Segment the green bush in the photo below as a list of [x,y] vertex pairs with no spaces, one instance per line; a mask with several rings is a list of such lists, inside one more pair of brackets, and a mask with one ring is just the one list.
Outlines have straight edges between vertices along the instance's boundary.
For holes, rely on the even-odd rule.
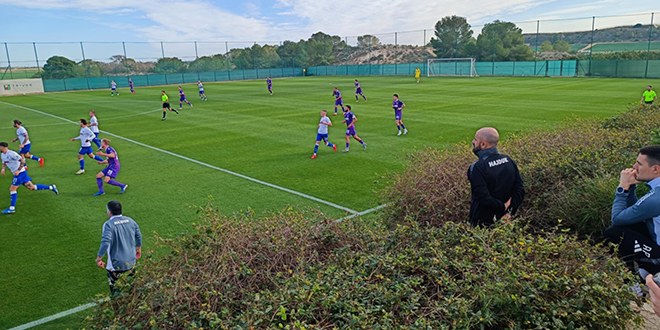
[[[500,144],[501,152],[509,155],[518,163],[525,185],[526,197],[519,214],[530,220],[535,229],[546,229],[555,226],[561,214],[565,226],[583,234],[591,234],[603,230],[610,217],[595,219],[596,215],[607,215],[611,204],[602,202],[608,198],[613,199],[613,191],[599,190],[599,197],[589,196],[583,191],[570,191],[581,187],[596,192],[593,187],[585,187],[585,182],[610,180],[614,182],[623,168],[632,166],[640,148],[654,142],[653,130],[660,127],[660,110],[659,106],[639,108],[636,104],[617,116],[603,120],[597,119],[574,119],[549,130],[535,130],[506,138]],[[470,163],[476,160],[466,142],[442,151],[427,149],[411,155],[412,160],[402,174],[393,175],[393,184],[384,191],[385,199],[392,204],[391,210],[393,219],[414,218],[421,222],[436,225],[449,221],[458,222],[467,222],[469,205],[470,188],[466,173]],[[592,210],[585,212],[575,209],[582,207],[579,200],[563,198],[567,194],[577,198],[598,199],[598,205],[588,205]],[[601,188],[611,187],[609,182],[599,182]]]
[[208,207],[193,232],[170,240],[159,239],[170,251],[164,258],[141,263],[130,290],[124,284],[124,295],[101,304],[88,320],[89,329],[469,329],[622,329],[641,322],[631,305],[635,298],[624,282],[633,277],[617,259],[602,258],[603,247],[591,245],[560,232],[552,231],[532,236],[518,223],[497,226],[492,230],[473,229],[463,224],[447,223],[439,227],[421,227],[417,221],[400,221],[388,230],[380,222],[368,223],[363,219],[353,219],[338,223],[326,219],[317,212],[288,210],[258,219],[253,213],[227,219]]

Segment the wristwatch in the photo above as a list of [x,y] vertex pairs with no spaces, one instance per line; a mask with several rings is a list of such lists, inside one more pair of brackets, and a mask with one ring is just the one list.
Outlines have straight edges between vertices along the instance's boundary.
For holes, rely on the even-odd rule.
[[617,193],[628,193],[629,190],[625,189],[622,187],[618,187],[616,190]]

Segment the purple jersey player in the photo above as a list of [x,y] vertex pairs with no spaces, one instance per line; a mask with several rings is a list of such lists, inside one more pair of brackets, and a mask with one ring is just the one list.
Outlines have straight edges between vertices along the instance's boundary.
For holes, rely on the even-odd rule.
[[399,131],[397,135],[398,136],[402,135],[402,133],[401,129],[403,128],[403,134],[407,134],[409,132],[408,131],[402,121],[402,109],[406,106],[404,102],[403,102],[398,98],[398,94],[394,94],[393,97],[393,104],[392,106],[394,110],[395,114],[395,122]]
[[344,109],[344,121],[341,123],[346,123],[347,127],[345,138],[346,140],[346,148],[341,152],[345,153],[349,151],[350,141],[351,136],[363,145],[365,151],[368,145],[356,134],[355,125],[356,120],[357,122],[357,118],[351,111],[352,109],[350,105],[346,105]]
[[135,94],[134,86],[132,81],[129,77],[129,84],[130,90],[132,94]]
[[121,188],[120,194],[124,193],[128,185],[115,181],[116,177],[120,170],[120,166],[117,153],[110,145],[110,140],[102,138],[101,143],[103,150],[96,153],[98,156],[107,157],[107,159],[97,163],[102,164],[108,164],[108,166],[96,175],[99,192],[95,193],[94,196],[104,195],[105,194],[103,186],[104,182]]
[[184,91],[183,91],[181,86],[179,86],[178,89],[179,89],[180,101],[180,106],[179,110],[182,110],[182,106],[183,102],[185,102],[192,107],[194,106],[187,100],[187,99],[185,95]]
[[270,77],[267,77],[267,82],[266,80],[267,84],[268,90],[271,96],[272,94],[273,96],[272,85],[272,81]]
[[345,111],[343,103],[343,99],[341,93],[338,89],[339,88],[335,87],[332,95],[335,96],[335,109],[334,116],[337,116],[338,106],[340,106],[343,112],[344,111]]
[[355,93],[356,103],[360,101],[359,100],[358,95],[361,95],[365,101],[366,103],[367,99],[365,95],[364,95],[362,91],[361,86],[357,79],[356,78],[354,83],[355,85]]

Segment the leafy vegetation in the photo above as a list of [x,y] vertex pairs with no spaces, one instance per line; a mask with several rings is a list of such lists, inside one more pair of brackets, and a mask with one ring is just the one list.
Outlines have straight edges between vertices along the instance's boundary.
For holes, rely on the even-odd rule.
[[508,329],[548,328],[557,329],[625,329],[629,325],[642,323],[630,304],[636,299],[625,283],[633,277],[618,260],[602,256],[605,248],[593,246],[558,231],[529,235],[521,224],[515,222],[489,230],[468,228],[463,224],[447,223],[437,228],[423,228],[413,219],[399,219],[394,223],[378,220],[353,219],[340,222],[331,221],[318,212],[289,209],[257,219],[254,213],[227,217],[208,207],[200,211],[202,216],[192,232],[173,239],[158,238],[158,242],[170,252],[163,258],[149,258],[141,265],[136,278],[123,283],[124,295],[101,304],[87,320],[89,329],[132,329],[136,328],[217,329]]
[[[517,162],[525,182],[526,198],[520,213],[539,231],[555,226],[560,219],[563,225],[580,234],[598,237],[609,224],[609,213],[617,173],[631,164],[640,148],[653,142],[653,135],[649,133],[660,126],[660,106],[640,108],[636,104],[624,113],[606,120],[590,119],[576,119],[550,130],[540,130],[513,136],[500,146],[501,151],[509,155]],[[445,150],[428,149],[410,154],[411,162],[403,174],[393,175],[394,185],[383,192],[385,197],[393,205],[391,211],[394,218],[413,218],[424,224],[437,227],[447,222],[464,222],[469,208],[469,185],[466,178],[466,171],[472,160],[469,143],[461,143]]]

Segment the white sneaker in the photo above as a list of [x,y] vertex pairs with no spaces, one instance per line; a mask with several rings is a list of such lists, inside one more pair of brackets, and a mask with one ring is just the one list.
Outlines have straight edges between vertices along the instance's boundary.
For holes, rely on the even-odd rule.
[[79,170],[74,174],[78,175],[82,175],[81,174],[85,173],[85,170]]
[[367,149],[367,145],[365,142],[363,145],[363,149],[366,150]]
[[349,152],[349,149],[346,149],[342,150],[343,153],[345,153]]
[[398,136],[402,135],[402,133],[400,130],[397,135]]
[[407,129],[403,131],[405,132],[403,133],[404,135],[408,133],[408,130]]

